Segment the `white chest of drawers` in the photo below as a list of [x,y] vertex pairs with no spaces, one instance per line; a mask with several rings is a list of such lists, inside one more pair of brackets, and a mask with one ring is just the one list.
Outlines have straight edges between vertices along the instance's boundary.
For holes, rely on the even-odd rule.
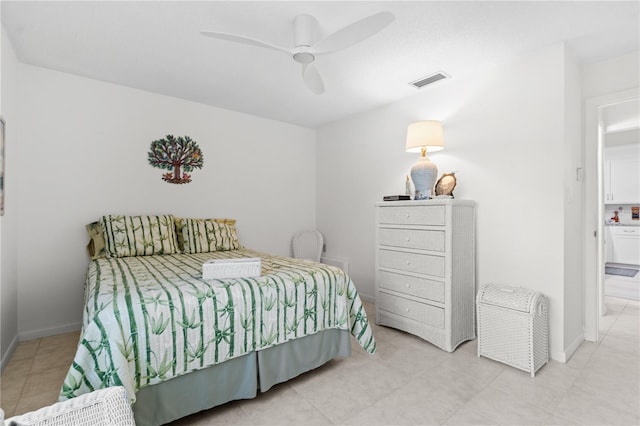
[[440,200],[384,202],[377,204],[376,267],[376,323],[396,328],[418,336],[449,352],[453,351],[462,342],[475,338],[475,205],[473,201],[447,199]]

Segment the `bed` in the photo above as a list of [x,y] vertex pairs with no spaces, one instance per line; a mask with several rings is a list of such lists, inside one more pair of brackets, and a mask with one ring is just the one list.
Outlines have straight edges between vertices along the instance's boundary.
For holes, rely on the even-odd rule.
[[[233,400],[252,398],[271,387],[319,366],[334,358],[350,355],[351,336],[369,353],[375,352],[376,344],[364,309],[354,284],[341,269],[319,263],[270,255],[241,247],[237,240],[234,221],[223,219],[178,219],[166,216],[105,216],[90,226],[92,259],[87,272],[82,330],[76,354],[61,389],[60,400],[68,399],[98,389],[120,384],[127,389],[138,425],[159,425]],[[211,280],[202,280],[202,265],[209,259],[260,258],[261,276]]]

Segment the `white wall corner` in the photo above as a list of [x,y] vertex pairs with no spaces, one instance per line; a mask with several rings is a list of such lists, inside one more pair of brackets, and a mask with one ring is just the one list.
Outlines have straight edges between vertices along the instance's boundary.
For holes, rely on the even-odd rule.
[[556,354],[551,354],[551,358],[555,360],[560,362],[567,363],[575,353],[583,342],[586,341],[582,335],[575,338],[563,351]]
[[583,164],[584,152],[584,146],[582,142],[582,103],[581,70],[576,60],[566,48],[564,54],[564,141],[563,160],[565,194],[563,210],[564,214],[564,246],[563,341],[571,342],[577,339],[583,339],[583,329],[584,305],[583,300],[584,282],[583,277],[584,267],[583,244],[584,198],[584,187],[583,182],[576,179],[576,168]]
[[[11,356],[17,341],[18,319],[18,302],[17,267],[18,215],[15,201],[18,197],[13,164],[5,160],[5,180],[4,195],[6,203],[4,215],[0,220],[0,245],[1,249],[0,258],[1,267],[0,272],[0,353],[3,363]],[[13,140],[14,135],[19,133],[15,130],[17,103],[16,87],[18,78],[17,67],[18,62],[9,39],[3,26],[0,35],[0,97],[2,101],[0,107],[0,112],[6,121],[5,138],[10,142],[5,145],[5,158],[14,158],[17,147]]]
[[81,330],[82,326],[81,322],[76,322],[63,325],[33,330],[29,330],[18,333],[18,337],[19,341],[27,341],[50,336],[67,333],[74,332]]
[[345,274],[349,274],[349,261],[343,258],[322,255],[320,261],[321,263],[340,268]]
[[17,347],[18,343],[18,336],[16,335],[11,341],[11,342],[8,346],[6,351],[2,356],[1,360],[0,361],[0,373],[5,371],[4,370],[6,366],[7,366]]
[[[376,301],[375,296],[367,295],[363,294],[359,294],[360,297],[362,301],[375,305],[376,303]],[[374,318],[370,318],[371,321]]]

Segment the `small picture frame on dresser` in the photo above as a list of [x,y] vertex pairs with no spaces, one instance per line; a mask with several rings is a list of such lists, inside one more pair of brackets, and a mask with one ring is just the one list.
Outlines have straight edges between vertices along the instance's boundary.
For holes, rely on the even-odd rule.
[[[455,176],[455,172],[443,174],[437,182],[435,186],[435,193],[436,197],[445,198],[453,198],[453,191],[456,185],[457,181]],[[440,197],[444,195],[446,197]]]

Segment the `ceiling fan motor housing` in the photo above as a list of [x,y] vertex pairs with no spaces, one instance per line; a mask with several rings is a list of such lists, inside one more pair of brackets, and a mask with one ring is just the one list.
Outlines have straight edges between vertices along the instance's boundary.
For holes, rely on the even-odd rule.
[[317,40],[317,36],[318,22],[316,18],[307,14],[296,15],[293,22],[294,32],[294,41],[296,47],[304,46],[309,47]]

